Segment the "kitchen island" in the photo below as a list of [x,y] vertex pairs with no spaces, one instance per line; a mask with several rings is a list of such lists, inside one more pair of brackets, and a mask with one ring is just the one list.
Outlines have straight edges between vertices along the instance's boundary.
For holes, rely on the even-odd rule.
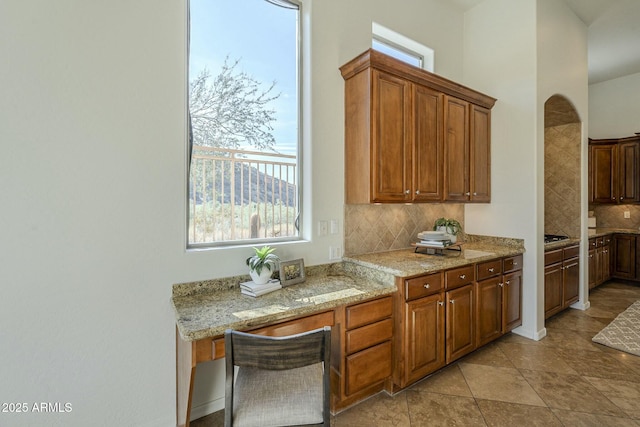
[[[188,425],[196,364],[224,357],[223,330],[230,328],[268,335],[287,335],[327,325],[332,326],[332,410],[338,411],[382,390],[394,392],[414,381],[428,369],[406,374],[402,367],[405,354],[405,308],[435,298],[470,289],[468,325],[471,329],[472,349],[476,348],[476,329],[488,324],[493,328],[495,322],[475,319],[488,310],[479,309],[476,316],[476,289],[491,289],[491,293],[480,292],[484,295],[501,298],[504,277],[519,277],[516,307],[521,308],[521,276],[523,240],[468,236],[468,241],[457,250],[446,250],[443,256],[421,254],[409,249],[345,257],[342,262],[307,268],[306,283],[295,285],[255,298],[240,294],[239,284],[250,279],[244,276],[174,285],[172,299],[176,320],[178,425]],[[489,316],[500,316],[498,329],[503,330],[501,302],[499,310],[492,301]],[[424,289],[426,293],[417,295],[405,287],[405,281]],[[438,285],[420,283],[422,277],[437,278]],[[462,275],[469,283],[451,275],[462,268],[469,273]],[[443,351],[445,339],[442,334],[442,341],[434,344],[438,352]],[[423,341],[421,345],[428,351],[434,350]],[[461,298],[456,307],[463,307]],[[453,342],[457,337],[452,336],[449,341]]]

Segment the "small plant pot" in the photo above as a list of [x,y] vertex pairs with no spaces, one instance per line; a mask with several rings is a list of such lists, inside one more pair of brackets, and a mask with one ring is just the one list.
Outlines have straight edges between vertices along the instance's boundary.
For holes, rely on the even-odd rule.
[[457,239],[457,235],[452,233],[451,232],[450,228],[445,226],[438,226],[437,229],[437,231],[441,231],[445,233],[449,238],[451,241],[451,243],[456,243]]
[[251,278],[253,282],[260,285],[265,284],[270,280],[272,273],[268,268],[263,268],[260,274],[258,274],[255,270],[251,270],[249,273]]

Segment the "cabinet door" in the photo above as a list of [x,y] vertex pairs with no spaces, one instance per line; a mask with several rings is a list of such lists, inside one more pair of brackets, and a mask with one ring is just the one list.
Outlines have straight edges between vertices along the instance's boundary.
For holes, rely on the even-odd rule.
[[490,120],[491,110],[471,104],[470,127],[470,201],[475,202],[490,202],[490,180],[491,172],[490,143],[491,139],[490,134]]
[[545,276],[544,280],[545,290],[545,294],[544,299],[545,319],[561,311],[563,307],[563,296],[562,298],[563,287],[562,283],[563,277],[562,263],[556,263],[545,267]]
[[445,96],[444,139],[444,174],[445,178],[444,185],[444,200],[451,201],[465,201],[469,200],[470,193],[469,184],[469,175],[470,161],[468,128],[469,118],[469,103],[452,97]]
[[446,293],[446,353],[446,362],[449,363],[467,354],[476,348],[475,342],[474,289],[473,285],[469,285],[450,291]]
[[618,278],[631,279],[635,278],[636,255],[635,251],[636,247],[636,236],[630,235],[615,235],[613,239],[613,246],[614,250],[613,257],[613,267],[612,276]]
[[590,249],[588,253],[588,282],[589,290],[597,286],[597,279],[598,275],[599,265],[596,259],[596,249]]
[[616,203],[617,182],[616,165],[617,161],[616,154],[616,146],[612,144],[604,145],[590,145],[590,159],[591,157],[590,172],[591,190],[590,201],[597,203]]
[[345,391],[346,395],[350,395],[362,390],[370,386],[385,380],[391,375],[392,351],[391,341],[387,341],[367,349],[350,355],[345,358],[345,366],[346,382]]
[[506,275],[503,277],[504,289],[504,294],[503,299],[504,303],[503,312],[503,333],[507,333],[522,324],[522,296],[523,282],[522,269]]
[[413,100],[414,104],[413,149],[413,201],[441,201],[443,188],[443,147],[442,134],[443,112],[443,94],[419,85],[414,85]]
[[405,364],[406,368],[405,379],[406,384],[413,382],[445,365],[445,322],[443,294],[436,294],[406,304],[406,335]]
[[371,128],[372,136],[372,172],[371,181],[372,201],[377,202],[400,202],[410,200],[411,146],[410,126],[411,84],[407,81],[383,72],[373,71],[372,112]]
[[476,309],[476,325],[477,347],[481,346],[501,336],[502,335],[503,311],[503,287],[502,276],[498,276],[478,282],[476,296],[477,300]]
[[563,290],[562,294],[563,302],[562,301],[563,307],[567,307],[575,302],[579,300],[579,258],[577,257],[563,261]]
[[618,148],[618,195],[620,203],[634,203],[640,201],[640,190],[639,186],[640,174],[639,168],[640,154],[640,143],[636,142],[629,142],[625,143],[619,143]]
[[602,247],[601,261],[602,279],[602,283],[607,281],[611,279],[612,275],[612,256],[613,252],[612,248],[612,244],[608,244]]

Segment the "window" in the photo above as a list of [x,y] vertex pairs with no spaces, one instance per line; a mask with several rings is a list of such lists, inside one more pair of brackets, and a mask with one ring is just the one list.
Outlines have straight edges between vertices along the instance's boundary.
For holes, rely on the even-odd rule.
[[424,69],[431,72],[434,72],[434,51],[431,49],[379,24],[372,22],[372,48],[373,48],[395,58]]
[[301,195],[299,153],[301,129],[299,124],[300,100],[300,4],[292,0],[190,0],[189,82],[190,156],[188,200],[188,247],[223,245],[298,239]]

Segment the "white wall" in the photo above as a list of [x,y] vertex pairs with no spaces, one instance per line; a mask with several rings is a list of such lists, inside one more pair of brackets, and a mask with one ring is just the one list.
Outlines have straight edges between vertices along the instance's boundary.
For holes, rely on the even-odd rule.
[[638,73],[595,84],[589,86],[589,138],[615,138],[633,136],[635,132],[640,132],[640,105],[637,94],[640,93],[640,73]]
[[[175,425],[175,366],[174,317],[169,301],[172,284],[244,273],[248,248],[185,252],[186,184],[185,123],[186,77],[185,68],[186,6],[184,1],[161,2],[153,1],[4,0],[0,4],[0,55],[5,61],[0,70],[0,198],[3,208],[0,218],[0,326],[0,402],[71,402],[72,413],[0,414],[0,425],[22,426],[35,425],[82,426],[86,425],[167,426]],[[311,108],[306,127],[308,148],[304,153],[308,190],[306,203],[313,220],[343,217],[343,83],[337,67],[369,47],[372,20],[436,49],[436,71],[455,80],[462,76],[462,14],[440,1],[324,0],[313,2],[311,57],[304,60],[311,68],[312,83],[305,97]],[[342,236],[312,237],[312,222],[305,223],[308,242],[278,246],[282,257],[304,257],[308,265],[328,262],[328,246],[342,244]]]
[[538,248],[537,235],[542,233],[538,219],[540,214],[537,195],[540,190],[537,178],[543,155],[536,143],[537,127],[536,88],[536,9],[535,0],[486,0],[465,14],[464,61],[464,83],[498,99],[492,111],[491,181],[492,187],[492,204],[465,205],[466,232],[475,234],[494,235],[524,239],[526,251],[524,255],[523,324],[516,332],[531,338],[538,338],[541,330],[537,308],[539,301],[537,262]]
[[555,93],[563,94],[574,103],[578,112],[585,122],[587,117],[587,87],[586,28],[563,2],[551,0],[486,0],[465,14],[464,53],[464,83],[497,98],[492,114],[492,203],[487,205],[467,205],[465,209],[465,223],[469,233],[525,238],[523,308],[523,325],[515,332],[537,340],[544,336],[544,262],[542,236],[544,232],[544,102]]

